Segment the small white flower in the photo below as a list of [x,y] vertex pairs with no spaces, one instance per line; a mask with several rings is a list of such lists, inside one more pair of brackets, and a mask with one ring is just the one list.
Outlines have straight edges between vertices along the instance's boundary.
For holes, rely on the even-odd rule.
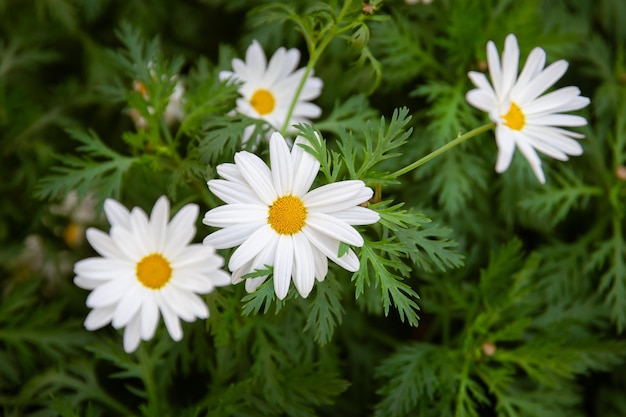
[[124,328],[124,349],[128,352],[135,351],[140,341],[153,338],[161,313],[169,333],[174,340],[179,341],[183,337],[179,318],[191,323],[197,318],[206,318],[210,315],[207,306],[197,294],[209,293],[217,286],[230,284],[230,276],[220,269],[223,264],[223,258],[216,254],[212,247],[200,244],[189,244],[195,234],[195,223],[200,209],[194,204],[185,205],[169,223],[169,201],[163,195],[156,203],[149,218],[143,210],[135,208],[130,212],[115,200],[107,199],[104,206],[105,213],[111,225],[110,235],[91,227],[87,232],[87,240],[102,257],[95,257],[82,260],[75,264],[75,284],[84,289],[93,290],[86,299],[87,306],[93,309],[85,319],[85,327],[89,330],[99,329],[111,322],[114,328]]
[[528,162],[541,183],[545,183],[545,177],[536,150],[558,160],[567,160],[569,155],[580,155],[584,151],[577,140],[585,136],[560,127],[586,126],[587,122],[584,117],[562,113],[581,109],[588,105],[591,100],[581,96],[579,88],[571,86],[562,88],[539,97],[563,76],[569,66],[565,60],[560,60],[544,68],[546,59],[546,52],[538,46],[532,50],[518,78],[519,49],[516,37],[511,34],[507,36],[501,62],[495,44],[490,40],[487,45],[487,56],[492,85],[483,73],[470,72],[469,77],[477,88],[468,92],[466,98],[471,105],[488,113],[492,121],[497,124],[495,135],[499,151],[495,170],[500,174],[510,166],[516,145]]
[[[289,121],[287,121],[289,110],[305,71],[305,67],[296,70],[300,57],[300,50],[280,48],[275,52],[268,64],[263,49],[255,39],[246,52],[246,62],[236,58],[232,62],[234,72],[228,71],[222,71],[219,75],[220,81],[228,80],[242,82],[239,92],[242,97],[237,100],[237,111],[249,117],[263,120],[269,124],[273,130],[280,131],[287,122],[289,133],[296,132],[291,126],[301,123],[310,123],[310,119],[320,117],[321,109],[310,101],[320,96],[323,83],[319,78],[309,75],[299,95]],[[255,126],[250,126],[244,134],[244,142],[248,139]]]
[[[273,266],[274,291],[280,300],[287,295],[291,279],[302,297],[307,297],[312,289],[315,279],[322,282],[328,271],[327,257],[350,272],[358,271],[360,261],[351,249],[339,256],[340,242],[359,247],[363,245],[363,237],[351,226],[371,224],[379,220],[378,213],[358,205],[372,198],[373,191],[360,180],[342,181],[325,185],[313,190],[309,190],[320,168],[319,162],[299,146],[301,138],[297,140],[291,151],[282,136],[276,132],[270,137],[270,153],[271,169],[256,155],[243,151],[235,154],[235,164],[222,164],[217,167],[218,174],[225,179],[209,180],[208,185],[210,190],[227,204],[213,209],[206,213],[203,222],[208,225],[223,228],[206,237],[204,243],[219,249],[239,246],[232,255],[228,265],[232,273],[233,283],[241,282],[243,276],[258,269],[264,269],[265,265]],[[251,293],[265,280],[267,276],[246,279],[246,290]]]
[[64,239],[68,246],[72,247],[76,247],[84,243],[86,226],[92,223],[96,220],[95,208],[97,203],[92,192],[88,193],[84,198],[80,199],[76,190],[72,190],[67,195],[61,204],[54,204],[49,207],[50,212],[55,215],[65,217],[69,220],[62,233]]

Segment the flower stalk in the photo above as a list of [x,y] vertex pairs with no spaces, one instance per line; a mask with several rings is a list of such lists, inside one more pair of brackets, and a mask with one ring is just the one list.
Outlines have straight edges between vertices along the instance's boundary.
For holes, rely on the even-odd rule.
[[480,134],[490,130],[496,126],[495,123],[488,123],[459,136],[455,139],[420,159],[409,165],[387,176],[387,178],[396,178],[409,172],[415,169],[442,154],[466,141]]

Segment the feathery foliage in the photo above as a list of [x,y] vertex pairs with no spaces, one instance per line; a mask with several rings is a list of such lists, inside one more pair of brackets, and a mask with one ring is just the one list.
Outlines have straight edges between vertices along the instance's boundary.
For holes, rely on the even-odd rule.
[[[203,416],[384,416],[621,417],[626,415],[626,130],[626,3],[622,0],[457,0],[292,0],[230,0],[123,2],[88,0],[0,0],[0,131],[1,151],[0,250],[0,415],[10,417]],[[162,194],[170,198],[172,215],[188,202],[199,205],[201,214],[223,204],[207,187],[220,164],[233,163],[236,152],[252,152],[269,164],[268,139],[275,129],[309,153],[321,163],[311,189],[346,180],[359,180],[374,191],[371,199],[360,203],[381,217],[367,226],[348,216],[342,220],[364,239],[361,247],[340,242],[337,256],[355,253],[359,263],[352,273],[328,260],[328,270],[304,299],[292,284],[284,300],[276,297],[271,264],[241,278],[266,280],[249,294],[243,282],[221,287],[195,300],[208,306],[208,318],[189,322],[181,314],[183,339],[175,343],[162,320],[153,336],[132,353],[124,352],[119,317],[95,332],[85,329],[87,293],[75,287],[73,266],[80,260],[97,256],[85,238],[88,227],[108,230],[101,208],[107,198],[146,209]],[[566,59],[568,70],[551,90],[575,85],[592,103],[576,113],[588,122],[570,129],[585,135],[582,154],[563,161],[540,155],[547,184],[539,184],[518,148],[504,174],[494,172],[499,149],[488,115],[468,105],[469,70],[490,75],[486,44],[491,39],[501,53],[508,33],[518,37],[521,67],[534,47],[545,49],[547,64]],[[277,125],[237,112],[243,98],[243,80],[223,80],[223,71],[239,70],[253,39],[263,47],[268,67],[279,48],[299,50],[299,63],[283,69],[279,82],[287,95],[304,90],[303,84],[285,83],[291,70],[321,79],[320,97],[303,99],[305,111],[322,110],[307,123]],[[195,243],[214,231],[197,221]],[[227,272],[234,251],[218,249]]]

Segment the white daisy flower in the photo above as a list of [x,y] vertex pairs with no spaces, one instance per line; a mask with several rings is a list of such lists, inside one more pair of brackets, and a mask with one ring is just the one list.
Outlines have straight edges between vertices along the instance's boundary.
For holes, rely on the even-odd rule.
[[[224,179],[209,180],[208,185],[210,190],[227,204],[213,209],[206,213],[203,224],[223,228],[206,237],[204,243],[219,249],[239,246],[232,255],[229,262],[233,283],[241,282],[243,276],[266,266],[273,266],[273,280],[275,292],[279,299],[285,299],[292,279],[300,295],[306,298],[312,289],[315,279],[321,281],[325,278],[328,268],[328,258],[347,270],[353,272],[359,270],[359,260],[351,249],[339,256],[340,242],[359,247],[363,245],[363,237],[351,226],[371,224],[379,220],[378,213],[358,205],[372,198],[373,192],[360,180],[342,181],[325,185],[313,190],[309,190],[320,168],[319,162],[297,145],[302,139],[298,138],[291,151],[280,133],[275,132],[270,139],[270,153],[271,169],[256,155],[243,151],[235,154],[235,164],[223,164],[217,167],[218,174]],[[246,279],[246,290],[251,293],[265,280],[267,276]]]
[[[287,122],[289,133],[296,132],[291,126],[302,123],[310,123],[310,119],[320,117],[321,109],[316,105],[309,102],[320,95],[323,84],[320,78],[309,75],[298,97],[289,121],[287,121],[289,110],[305,71],[305,67],[295,71],[300,58],[300,52],[296,49],[287,50],[282,47],[277,50],[270,60],[268,65],[263,49],[255,39],[246,52],[246,62],[236,58],[232,62],[234,72],[228,71],[220,71],[219,78],[223,81],[228,80],[242,82],[239,92],[242,97],[237,100],[237,111],[249,117],[263,120],[269,124],[273,130],[280,131]],[[244,142],[248,139],[255,127],[251,126],[244,134]]]
[[581,109],[588,105],[590,101],[587,97],[581,97],[579,88],[571,86],[562,88],[539,97],[563,76],[569,66],[565,60],[560,60],[544,68],[546,59],[546,52],[538,47],[532,50],[518,78],[519,49],[516,37],[511,34],[507,36],[501,62],[495,44],[490,40],[487,45],[487,56],[492,85],[483,73],[469,72],[469,77],[477,88],[468,92],[466,98],[471,105],[488,113],[492,121],[497,124],[495,135],[499,151],[495,170],[500,174],[510,166],[516,145],[527,160],[540,182],[545,184],[545,178],[537,151],[556,159],[564,161],[568,159],[568,155],[580,155],[583,151],[582,146],[573,138],[580,139],[585,136],[562,128],[563,127],[583,126],[588,123],[584,117],[562,113]]
[[86,299],[87,306],[93,309],[85,319],[85,327],[89,330],[98,329],[110,323],[117,329],[124,327],[124,349],[128,352],[135,351],[140,341],[153,338],[161,313],[169,333],[174,340],[179,341],[183,337],[179,318],[191,323],[197,318],[206,318],[210,315],[207,306],[197,294],[209,293],[217,286],[230,284],[230,276],[220,269],[224,261],[210,246],[199,244],[189,244],[196,232],[195,223],[200,210],[196,204],[185,205],[169,223],[169,201],[163,195],[156,203],[149,218],[143,210],[135,208],[130,212],[115,200],[107,199],[104,205],[105,214],[111,225],[109,234],[93,228],[87,229],[87,240],[102,257],[95,257],[82,260],[75,264],[75,284],[84,289],[93,290]]

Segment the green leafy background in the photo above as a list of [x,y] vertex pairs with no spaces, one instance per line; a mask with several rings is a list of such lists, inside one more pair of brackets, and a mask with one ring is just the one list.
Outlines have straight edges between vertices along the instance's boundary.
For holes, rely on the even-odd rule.
[[[622,0],[435,0],[430,4],[408,4],[402,0],[372,1],[373,15],[364,14],[359,1],[153,0],[0,0],[0,271],[0,414],[4,416],[469,416],[626,416],[626,225],[626,3]],[[85,227],[108,229],[101,212],[105,197],[149,210],[159,195],[169,195],[174,211],[189,202],[199,203],[204,211],[221,204],[205,187],[219,163],[230,162],[241,147],[242,130],[255,121],[233,113],[238,86],[220,83],[216,75],[244,52],[255,38],[270,56],[280,46],[302,50],[301,67],[315,55],[315,75],[323,79],[322,118],[300,128],[304,137],[324,136],[307,149],[322,162],[317,183],[360,178],[377,191],[369,207],[381,213],[379,224],[359,228],[366,242],[357,252],[362,266],[354,275],[334,266],[306,300],[291,289],[284,302],[275,299],[271,279],[248,295],[240,284],[204,296],[212,314],[208,320],[184,324],[184,340],[175,344],[163,327],[133,355],[123,352],[120,333],[109,327],[91,333],[84,329],[86,292],[73,286],[72,264],[95,253],[80,236]],[[487,122],[487,116],[468,105],[464,95],[472,87],[466,72],[486,70],[485,42],[492,39],[501,51],[507,33],[516,33],[523,58],[537,45],[546,50],[549,62],[565,58],[571,65],[558,86],[577,85],[592,104],[580,112],[590,123],[582,129],[584,154],[565,163],[543,158],[548,184],[540,185],[519,153],[506,173],[495,174],[496,147],[492,132],[482,134],[400,178],[391,174],[464,133]],[[185,119],[169,126],[162,117],[178,78],[185,81]],[[75,207],[62,206],[68,195],[90,204],[86,220]],[[135,108],[147,121],[149,129],[136,129],[128,111]],[[149,99],[133,89],[133,80],[145,85]],[[212,230],[198,223],[198,241]],[[254,151],[268,159],[265,141]],[[253,136],[265,134],[259,122]]]

